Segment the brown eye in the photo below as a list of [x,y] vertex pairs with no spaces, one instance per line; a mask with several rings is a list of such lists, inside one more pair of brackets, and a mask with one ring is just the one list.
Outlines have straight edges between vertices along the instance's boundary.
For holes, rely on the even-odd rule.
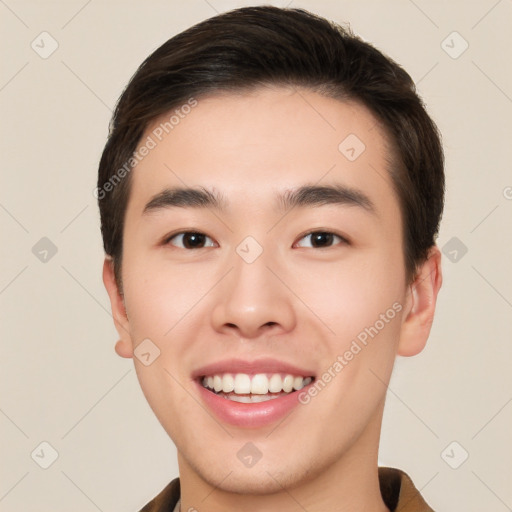
[[304,236],[301,240],[309,240],[308,244],[304,245],[299,241],[298,245],[301,247],[321,248],[333,246],[333,242],[340,241],[343,243],[348,243],[347,240],[340,236],[330,232],[316,231],[317,232],[312,232]]
[[196,232],[182,232],[174,235],[165,242],[167,243],[181,248],[188,249],[195,249],[214,246],[212,242],[210,237],[202,233]]

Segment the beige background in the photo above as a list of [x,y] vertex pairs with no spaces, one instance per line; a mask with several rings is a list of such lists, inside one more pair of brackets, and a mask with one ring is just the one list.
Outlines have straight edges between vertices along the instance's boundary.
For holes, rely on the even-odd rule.
[[[0,78],[1,138],[2,147],[0,208],[2,268],[0,278],[2,321],[0,428],[1,434],[0,511],[136,511],[177,474],[175,449],[147,405],[136,380],[132,362],[115,356],[113,348],[117,339],[101,279],[102,249],[97,208],[93,193],[99,156],[106,138],[111,111],[125,84],[143,59],[172,35],[215,13],[256,2],[212,0],[135,2],[82,0],[64,2],[0,0],[2,64]],[[355,31],[397,60],[410,72],[444,136],[447,161],[447,198],[439,245],[444,248],[444,280],[433,330],[426,350],[416,358],[398,360],[389,391],[379,462],[406,469],[436,511],[504,511],[512,508],[512,380],[510,371],[512,350],[512,176],[511,172],[512,80],[510,64],[512,2],[508,0],[454,1],[284,1],[274,5],[303,7],[340,22],[349,22]],[[42,253],[38,241],[45,236],[57,247],[56,255]],[[39,55],[50,50],[53,37],[59,48],[45,59]],[[52,449],[59,457],[45,470],[41,466],[52,462]]]

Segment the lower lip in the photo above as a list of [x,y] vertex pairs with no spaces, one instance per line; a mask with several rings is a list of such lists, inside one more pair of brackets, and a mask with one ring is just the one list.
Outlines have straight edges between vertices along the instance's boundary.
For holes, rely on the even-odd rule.
[[226,423],[241,427],[255,428],[265,426],[277,421],[284,417],[291,412],[293,408],[300,404],[298,400],[299,393],[307,389],[312,383],[298,391],[262,402],[250,403],[242,403],[233,401],[225,398],[205,388],[200,382],[196,380],[196,384],[199,388],[200,395],[210,410],[214,412],[219,419]]

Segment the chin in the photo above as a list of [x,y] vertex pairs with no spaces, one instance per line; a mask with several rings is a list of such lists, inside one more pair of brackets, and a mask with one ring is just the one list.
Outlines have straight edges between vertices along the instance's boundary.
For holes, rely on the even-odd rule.
[[[292,489],[300,485],[311,476],[311,468],[305,467],[301,470],[291,469],[292,461],[288,460],[286,468],[281,465],[274,465],[260,461],[254,466],[250,468],[238,468],[234,469],[228,465],[213,469],[200,468],[199,475],[211,486],[223,491],[237,494],[250,495],[266,495],[280,492],[284,489]],[[237,465],[241,464],[236,459]],[[297,462],[292,463],[296,466]]]

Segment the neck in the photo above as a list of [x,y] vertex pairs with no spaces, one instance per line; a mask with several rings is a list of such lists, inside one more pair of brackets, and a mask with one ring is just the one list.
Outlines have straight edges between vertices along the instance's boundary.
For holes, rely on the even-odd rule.
[[299,475],[289,475],[279,476],[278,472],[267,467],[264,475],[273,490],[249,494],[234,491],[231,484],[236,477],[229,469],[230,465],[227,460],[225,474],[218,474],[215,482],[207,481],[190,465],[182,454],[178,451],[181,493],[181,511],[206,510],[210,512],[219,512],[229,510],[244,510],[244,512],[261,512],[269,510],[278,510],[282,512],[294,512],[304,510],[311,512],[339,511],[348,512],[367,510],[378,512],[389,512],[382,499],[379,485],[377,456],[382,410],[378,414],[348,451],[339,456],[332,454],[332,459],[313,471],[307,471]]

